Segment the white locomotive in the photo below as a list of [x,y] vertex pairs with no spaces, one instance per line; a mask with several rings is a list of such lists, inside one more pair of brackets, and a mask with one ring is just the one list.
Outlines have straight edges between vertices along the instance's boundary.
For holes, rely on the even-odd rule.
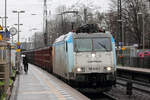
[[115,84],[116,78],[115,74],[116,70],[116,59],[115,46],[115,42],[111,34],[102,32],[93,33],[89,33],[83,32],[85,33],[79,33],[71,32],[69,33],[61,36],[57,39],[56,40],[53,45],[53,73],[59,76],[72,84],[77,87],[84,88],[96,88],[101,90],[104,91],[111,87]]

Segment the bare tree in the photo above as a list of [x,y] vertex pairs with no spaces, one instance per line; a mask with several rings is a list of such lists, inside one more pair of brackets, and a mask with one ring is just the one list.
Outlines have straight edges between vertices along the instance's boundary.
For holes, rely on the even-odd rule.
[[[146,8],[145,3],[143,0],[124,0],[122,3],[122,22],[125,39],[127,43],[128,44],[132,44],[137,43],[139,46],[140,48],[142,41],[142,34],[143,36],[142,30],[143,30],[142,26],[144,26],[141,24],[144,24],[145,27],[144,28],[146,35],[148,35],[147,32],[148,34],[148,29],[145,28],[147,24],[149,21],[148,16],[148,12]],[[111,28],[111,31],[116,33],[118,34],[116,29],[117,29],[117,20],[118,20],[116,15],[117,15],[116,11],[117,13],[116,7],[117,7],[116,3],[117,5],[117,0],[112,0],[112,2],[110,6],[115,7],[116,8],[111,8],[110,16],[111,15],[113,15],[109,17],[109,21],[111,25],[109,26],[115,26],[116,28]],[[142,13],[143,17],[143,18],[140,15],[139,17],[139,13]],[[142,20],[142,18],[146,23],[145,25]],[[115,22],[116,24],[114,24]]]
[[[83,4],[78,5],[80,6],[76,5],[75,6],[74,4],[73,9],[67,8],[63,5],[64,6],[59,6],[56,10],[57,15],[52,19],[48,21],[48,32],[50,39],[51,42],[49,43],[53,43],[55,39],[59,36],[63,34],[67,34],[70,31],[72,31],[72,28],[75,29],[83,24],[86,24],[84,23],[85,19],[85,15],[87,19],[86,18],[87,23],[97,23],[101,25],[102,21],[105,19],[104,14],[105,13],[100,13],[99,8],[94,8],[90,6],[88,6],[88,7]],[[76,11],[79,13],[64,13],[62,12],[67,12],[65,11]],[[86,15],[85,14],[85,9],[87,10]]]

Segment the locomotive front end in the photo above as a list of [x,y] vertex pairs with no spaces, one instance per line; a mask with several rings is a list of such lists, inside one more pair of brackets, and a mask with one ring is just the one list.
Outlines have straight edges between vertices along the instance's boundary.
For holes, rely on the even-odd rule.
[[[75,74],[75,80],[79,82],[79,86],[80,85],[84,87],[106,87],[111,87],[114,83],[115,85],[115,70],[116,72],[114,61],[114,54],[112,40],[111,35],[105,34],[81,34],[83,35],[79,35],[75,36],[74,43],[74,66],[73,71]],[[82,84],[83,83],[85,84]]]

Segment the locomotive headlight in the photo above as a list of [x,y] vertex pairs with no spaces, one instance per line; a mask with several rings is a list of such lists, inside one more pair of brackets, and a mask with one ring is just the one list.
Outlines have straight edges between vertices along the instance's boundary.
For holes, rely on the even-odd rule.
[[77,71],[80,72],[83,70],[81,68],[77,68]]
[[92,54],[92,56],[94,59],[96,55],[94,54]]
[[108,70],[106,71],[111,71],[113,69],[110,67],[105,68]]

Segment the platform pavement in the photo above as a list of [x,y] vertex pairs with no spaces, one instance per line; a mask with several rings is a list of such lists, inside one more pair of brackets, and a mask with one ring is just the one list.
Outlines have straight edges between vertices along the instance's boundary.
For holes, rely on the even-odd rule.
[[23,72],[19,75],[18,75],[14,84],[14,87],[12,91],[12,96],[11,94],[10,100],[89,100],[88,98],[84,96],[80,93],[56,78],[50,74],[47,73],[47,72],[40,69],[35,66],[30,64],[28,74],[26,74]]

